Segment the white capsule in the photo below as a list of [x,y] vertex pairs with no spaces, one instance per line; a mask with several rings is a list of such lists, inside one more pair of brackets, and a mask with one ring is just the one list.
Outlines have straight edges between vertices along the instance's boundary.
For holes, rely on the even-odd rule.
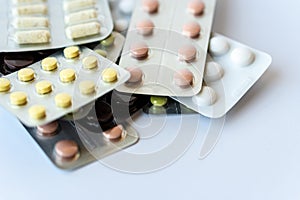
[[101,27],[99,22],[88,22],[90,23],[79,24],[67,27],[65,31],[66,31],[66,34],[69,39],[74,39],[89,36],[97,34],[101,33],[100,32],[100,27]]
[[34,44],[45,43],[49,43],[50,41],[50,32],[47,30],[32,30],[28,31],[17,31],[14,36],[15,36],[15,41],[19,44]]

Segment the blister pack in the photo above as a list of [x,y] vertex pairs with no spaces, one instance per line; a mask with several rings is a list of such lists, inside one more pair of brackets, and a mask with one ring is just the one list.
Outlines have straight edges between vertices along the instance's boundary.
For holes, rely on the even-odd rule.
[[209,0],[205,1],[197,0],[188,1],[176,0],[171,2],[164,0],[144,0],[138,1],[132,16],[129,30],[127,34],[123,53],[120,62],[120,66],[128,69],[135,78],[130,80],[125,84],[117,88],[117,90],[124,92],[164,96],[191,96],[196,94],[201,90],[204,68],[211,28],[213,20],[215,5],[215,0]]
[[204,78],[205,84],[200,93],[192,97],[188,98],[175,97],[173,98],[190,108],[207,117],[214,118],[219,118],[225,115],[245,94],[258,80],[268,68],[272,61],[271,56],[265,53],[252,48],[228,38],[219,34],[213,33],[210,42],[209,52],[211,56],[208,56],[206,65]]
[[9,75],[5,76],[0,79],[0,104],[5,108],[15,115],[27,126],[35,126],[45,124],[50,122],[76,110],[89,103],[95,100],[129,79],[130,75],[127,71],[121,68],[112,62],[93,51],[85,47],[71,46],[50,56],[40,61]]
[[0,52],[13,52],[30,51],[48,49],[60,48],[72,45],[76,45],[88,43],[101,40],[107,37],[113,31],[113,23],[109,7],[107,0],[53,0],[49,1],[45,0],[12,0],[8,1],[5,1],[5,5],[1,6],[0,11],[0,17],[6,20],[1,20],[0,25],[8,28],[3,29],[3,34],[4,36],[0,42]]

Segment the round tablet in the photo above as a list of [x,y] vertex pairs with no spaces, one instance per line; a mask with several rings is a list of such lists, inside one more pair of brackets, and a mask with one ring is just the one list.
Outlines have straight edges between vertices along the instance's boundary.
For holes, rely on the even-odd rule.
[[66,93],[60,93],[56,95],[55,98],[55,103],[57,107],[63,108],[67,108],[71,106],[72,104],[72,99],[70,95]]
[[98,65],[98,60],[96,56],[88,56],[86,57],[82,60],[83,68],[88,69],[93,69],[97,67]]
[[201,0],[191,0],[188,4],[187,8],[190,13],[194,15],[199,15],[203,14],[205,7],[205,5],[203,1]]
[[217,97],[216,93],[212,88],[207,86],[203,86],[201,92],[198,94],[192,97],[192,101],[196,104],[200,106],[209,106],[215,103],[217,99]]
[[209,50],[212,55],[217,56],[221,56],[225,54],[229,51],[230,46],[227,40],[223,38],[217,36],[215,37],[214,37],[210,39]]
[[143,71],[140,69],[136,67],[129,67],[125,69],[130,72],[130,77],[128,81],[126,82],[129,83],[137,83],[141,81],[143,76]]
[[14,92],[10,94],[10,103],[13,105],[19,106],[24,105],[27,103],[27,94],[24,92],[16,91],[18,92]]
[[49,81],[43,80],[45,81],[41,81],[39,82],[35,85],[36,91],[37,93],[42,95],[50,93],[52,90],[52,83]]
[[182,34],[186,36],[191,38],[195,38],[199,36],[200,34],[201,28],[199,24],[200,23],[194,22],[189,22],[185,24],[184,23],[182,30]]
[[142,3],[143,10],[149,13],[153,13],[157,12],[159,7],[159,3],[158,0],[143,0]]
[[3,58],[5,66],[7,66],[8,69],[14,71],[21,69],[30,65],[34,63],[34,57],[32,54],[26,53],[5,53],[4,58]]
[[242,67],[250,65],[254,60],[255,56],[252,51],[248,50],[250,49],[245,48],[241,47],[243,48],[237,48],[232,51],[231,56],[230,56],[232,61],[238,66]]
[[102,80],[105,82],[113,82],[117,80],[117,70],[113,68],[107,68],[103,70],[102,75]]
[[151,96],[150,98],[150,102],[155,106],[161,107],[167,104],[168,100],[168,99],[167,97],[155,96]]
[[11,86],[11,84],[10,80],[9,80],[5,78],[0,78],[0,92],[6,92],[10,90]]
[[101,49],[98,49],[94,50],[95,52],[102,56],[106,58],[108,54],[107,51]]
[[147,57],[149,49],[148,50],[148,45],[144,42],[139,42],[135,43],[130,46],[130,50],[131,56],[137,59],[142,59]]
[[79,150],[78,144],[74,141],[70,140],[62,140],[56,143],[54,148],[56,155],[60,157],[61,158],[69,159],[73,158],[78,154]]
[[129,23],[127,19],[118,19],[114,21],[114,27],[115,31],[122,32],[127,30],[129,25]]
[[78,57],[80,53],[79,47],[77,46],[71,46],[69,47],[68,47],[63,50],[64,56],[64,57],[68,59],[72,59]]
[[123,127],[122,125],[118,125],[113,128],[103,132],[103,134],[106,138],[111,139],[117,139],[121,137],[122,137],[122,136],[124,132]]
[[138,33],[142,35],[148,35],[152,34],[154,27],[154,22],[153,24],[152,20],[148,19],[143,19],[145,20],[138,21],[136,24],[136,28]]
[[195,59],[197,54],[197,49],[192,45],[185,45],[181,47],[178,51],[178,56],[180,60],[187,61],[187,62],[191,61]]
[[213,82],[219,80],[223,77],[224,73],[224,71],[222,67],[219,63],[211,61],[206,64],[205,69],[204,78],[205,82]]
[[115,40],[114,34],[113,36],[112,33],[109,37],[101,41],[100,44],[105,47],[108,47],[113,45]]
[[29,116],[33,119],[38,120],[42,119],[46,117],[46,108],[44,106],[40,105],[33,105],[35,106],[31,106],[28,111],[29,112]]
[[66,69],[65,69],[61,71],[59,77],[60,75],[60,78],[61,82],[66,83],[68,83],[74,81],[76,77],[75,74],[75,70],[70,68]]
[[128,14],[128,15],[132,13],[133,10],[135,5],[135,1],[133,0],[122,0],[121,2],[120,0],[119,7],[120,11],[124,13],[124,14]]
[[18,79],[23,82],[28,82],[33,80],[34,78],[34,70],[30,68],[25,68],[18,71]]
[[96,113],[97,119],[100,123],[104,123],[113,121],[113,115],[111,107],[108,103],[101,101],[96,101],[95,106]]
[[178,71],[174,74],[174,75],[173,79],[175,84],[180,87],[187,87],[191,85],[193,81],[194,75],[193,77],[193,73],[190,70],[186,69],[182,69]]
[[41,126],[37,126],[38,133],[44,136],[46,136],[51,135],[57,131],[58,127],[59,126],[57,121],[55,121]]
[[48,58],[44,58],[41,63],[42,69],[46,71],[52,71],[56,69],[57,69],[57,63],[58,63],[56,58],[54,57],[46,57]]
[[95,92],[95,83],[92,81],[86,80],[88,81],[83,81],[79,83],[79,89],[81,93],[81,94],[86,95],[87,95],[91,94]]

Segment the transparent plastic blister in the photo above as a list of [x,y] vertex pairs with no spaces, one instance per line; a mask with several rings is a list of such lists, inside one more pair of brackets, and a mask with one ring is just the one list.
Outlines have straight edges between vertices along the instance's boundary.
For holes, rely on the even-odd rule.
[[[120,62],[120,66],[125,68],[132,67],[136,67],[143,71],[143,79],[137,84],[125,84],[116,89],[123,92],[151,95],[168,96],[172,95],[169,91],[178,96],[192,96],[198,93],[201,89],[206,55],[214,13],[215,5],[215,0],[211,1],[202,1],[196,0],[197,3],[205,3],[202,12],[197,14],[191,13],[188,8],[190,1],[180,1],[178,0],[170,2],[164,0],[156,1],[145,0],[138,1],[134,12],[132,18],[129,30],[126,38],[124,50]],[[177,77],[173,77],[177,72],[182,80],[178,85]],[[156,85],[154,89],[149,89],[148,84]],[[148,53],[138,55],[147,48]],[[184,76],[189,72],[189,79]],[[185,69],[185,75],[180,74]],[[181,83],[185,81],[189,84]]]
[[[45,124],[77,110],[83,106],[91,102],[110,91],[119,85],[127,81],[129,77],[129,73],[112,62],[86,47],[82,47],[79,52],[79,56],[72,59],[66,59],[61,50],[47,58],[53,58],[57,60],[57,68],[47,72],[42,66],[43,60],[32,65],[19,71],[3,77],[10,81],[10,86],[7,91],[0,92],[1,99],[0,104],[5,108],[15,115],[27,126],[35,126]],[[44,109],[44,116],[35,116],[40,118],[37,119],[31,116],[30,109],[35,106],[42,106]],[[13,95],[20,91],[25,93],[22,98],[26,98],[24,102],[20,102],[20,99],[12,99]],[[26,82],[21,79],[24,74],[28,77],[28,70],[34,73],[32,79]],[[40,93],[38,85],[42,82],[48,84],[47,92],[43,86]],[[87,63],[92,67],[94,68],[86,68]],[[38,107],[39,111],[42,109]]]
[[272,60],[271,56],[265,53],[252,48],[228,38],[219,34],[214,33],[210,41],[210,56],[208,56],[207,61],[204,78],[205,82],[205,85],[200,93],[192,97],[187,98],[177,97],[172,97],[176,100],[190,108],[207,117],[214,118],[219,118],[225,115],[245,94],[258,80],[261,77],[271,64]]
[[65,0],[61,1],[57,0],[46,1],[7,1],[6,6],[2,6],[1,14],[4,20],[0,23],[8,23],[3,26],[8,28],[4,30],[5,39],[0,42],[0,52],[13,52],[30,51],[52,49],[64,47],[72,45],[78,45],[98,41],[103,39],[110,35],[113,29],[113,22],[107,0],[90,0],[86,1],[82,0]]

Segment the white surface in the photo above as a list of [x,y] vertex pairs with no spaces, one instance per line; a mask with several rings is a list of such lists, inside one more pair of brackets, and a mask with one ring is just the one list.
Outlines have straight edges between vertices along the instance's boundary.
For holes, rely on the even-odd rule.
[[[300,72],[299,49],[300,40],[299,33],[300,1],[258,0],[247,1],[235,0],[218,0],[214,30],[225,35],[271,54],[273,58],[273,64],[263,77],[227,116],[226,123],[219,142],[209,156],[203,160],[199,160],[199,154],[206,128],[211,120],[196,116],[186,116],[185,119],[191,120],[191,125],[199,119],[201,125],[194,142],[184,155],[173,164],[161,170],[152,173],[137,175],[119,172],[95,163],[74,172],[64,172],[55,168],[46,157],[37,145],[13,117],[0,108],[1,137],[0,142],[0,155],[1,159],[0,176],[0,199],[53,199],[107,199],[197,199],[216,200],[223,199],[264,200],[268,199],[277,200],[287,199],[292,200],[300,199],[300,186],[300,130],[299,119],[300,109],[299,76]],[[166,120],[170,123],[157,136],[142,140],[139,144],[127,151],[133,151],[148,152],[153,147],[169,142],[169,136],[176,132],[178,117],[170,117]],[[186,130],[187,134],[195,130]]]

